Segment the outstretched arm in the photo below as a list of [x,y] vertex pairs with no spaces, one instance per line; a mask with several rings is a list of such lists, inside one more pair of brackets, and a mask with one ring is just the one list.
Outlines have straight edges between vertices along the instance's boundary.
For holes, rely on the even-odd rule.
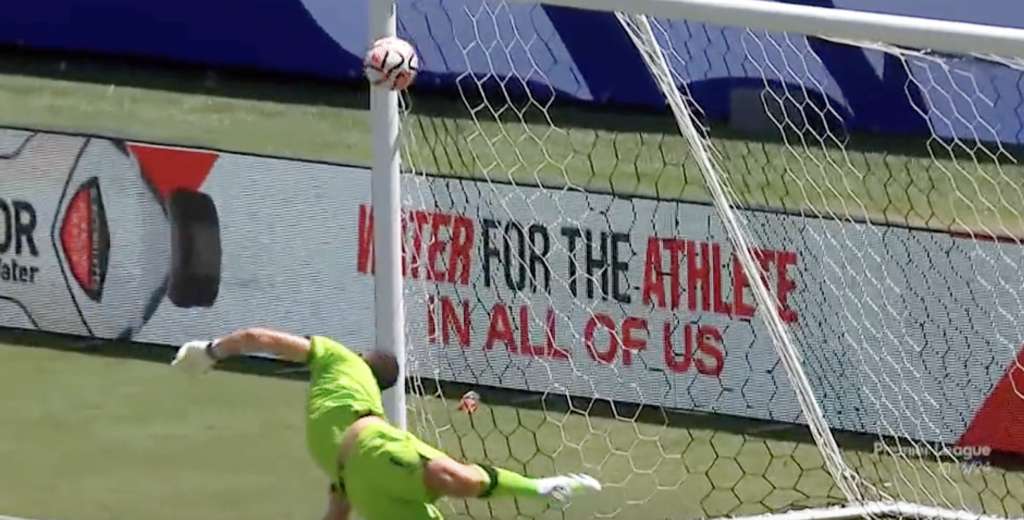
[[185,344],[179,349],[172,365],[177,366],[189,372],[200,373],[207,371],[218,361],[229,357],[252,353],[270,354],[282,359],[298,363],[307,363],[311,346],[310,339],[266,328],[246,328],[212,341],[192,341]]
[[244,354],[257,353],[271,354],[283,359],[298,363],[306,363],[309,357],[310,345],[310,339],[266,328],[247,328],[235,332],[224,337],[213,341],[209,348],[209,352],[213,358],[219,360]]

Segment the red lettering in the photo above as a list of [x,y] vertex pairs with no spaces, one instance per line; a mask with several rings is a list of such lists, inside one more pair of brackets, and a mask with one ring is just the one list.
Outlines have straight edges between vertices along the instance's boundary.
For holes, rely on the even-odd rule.
[[[616,356],[619,345],[619,339],[615,330],[616,326],[612,318],[607,315],[602,313],[598,313],[591,317],[586,324],[584,330],[584,337],[585,345],[592,359],[608,364],[612,363]],[[607,350],[601,352],[596,349],[594,342],[594,335],[598,325],[609,331],[609,341]]]
[[428,342],[432,344],[437,342],[435,311],[435,299],[433,295],[429,295],[427,301],[427,328]]
[[401,219],[401,272],[403,278],[408,277],[409,266],[408,265],[408,250],[406,238],[408,234],[408,229],[409,219],[407,215]]
[[510,318],[506,306],[502,304],[497,304],[492,308],[487,336],[484,347],[485,350],[491,350],[496,342],[500,342],[504,343],[507,350],[514,353],[517,352]]
[[[666,321],[663,326],[663,350],[665,365],[673,373],[686,373],[693,365],[699,374],[718,377],[724,368],[724,350],[722,346],[722,335],[717,327],[706,325],[697,326],[694,335],[694,326],[688,323],[682,328],[683,346],[683,353],[680,355],[676,353],[672,338],[672,324]],[[696,342],[696,353],[694,348]]]
[[530,338],[530,323],[531,313],[528,305],[522,305],[519,310],[519,318],[520,340],[519,346],[521,354],[531,356],[544,354],[544,348],[540,345],[532,345]]
[[[710,267],[709,263],[708,246],[707,242],[699,242],[700,253],[698,254],[693,241],[687,241],[686,248],[688,264],[688,289],[687,287],[689,311],[697,311],[697,290],[699,285],[701,292],[702,311],[710,311],[709,283]],[[698,260],[701,262],[698,267]]]
[[439,267],[437,264],[438,259],[446,249],[448,242],[442,238],[442,229],[449,226],[452,219],[451,215],[440,213],[434,213],[431,228],[431,240],[427,249],[428,259],[428,270],[427,279],[435,281],[445,281],[447,273],[443,265]]
[[545,344],[547,356],[559,359],[567,359],[569,356],[568,351],[560,347],[555,344],[556,332],[556,315],[553,309],[548,309],[546,316],[546,342]]
[[692,360],[692,354],[693,350],[691,336],[691,324],[685,325],[683,329],[684,352],[681,358],[677,357],[672,340],[672,324],[666,321],[663,326],[663,348],[664,360],[667,368],[674,373],[685,373],[690,367]]
[[470,261],[472,248],[474,244],[474,228],[472,219],[457,215],[453,220],[451,256],[448,268],[448,282],[453,283],[459,283],[463,285],[468,285],[471,266]]
[[695,363],[698,373],[718,377],[722,371],[724,364],[724,354],[722,348],[722,336],[717,327],[711,326],[703,325],[697,328],[697,351],[710,357],[711,359],[707,360],[702,357],[695,358]]
[[791,291],[796,288],[796,283],[789,277],[788,267],[797,263],[797,253],[789,251],[779,251],[776,258],[777,284],[777,293],[779,301],[780,315],[783,320],[788,323],[796,322],[799,314],[788,306],[788,297]]
[[[628,317],[623,321],[622,330],[623,364],[628,366],[632,364],[632,355],[633,351],[645,350],[647,343],[646,333],[647,331],[647,320],[636,317]],[[641,337],[633,336],[637,332],[643,333]]]
[[775,252],[771,250],[761,249],[754,251],[754,255],[759,265],[759,273],[762,281],[766,288],[770,285],[768,276],[771,268],[771,264],[775,261]]
[[733,259],[733,309],[736,317],[743,318],[751,318],[754,314],[754,307],[746,303],[744,299],[745,288],[750,286],[739,259],[739,255],[734,254]]
[[728,302],[725,302],[723,296],[723,280],[725,267],[723,267],[721,259],[721,249],[719,243],[713,243],[711,247],[712,257],[712,263],[714,269],[712,277],[713,287],[713,304],[714,312],[728,316],[732,314],[732,309]]
[[[407,212],[402,220],[402,275],[416,280],[421,277],[421,266],[426,271],[425,276],[427,280],[468,285],[472,267],[472,253],[475,237],[473,220],[463,216],[419,210]],[[357,270],[363,273],[373,273],[375,260],[374,241],[374,219],[371,205],[364,204],[359,207],[358,233]]]
[[[441,297],[442,342],[446,345],[450,345],[451,335],[453,331],[458,337],[459,345],[463,347],[468,347],[470,342],[470,335],[471,325],[469,307],[469,302],[463,299],[462,306],[462,317],[461,322],[458,318],[455,306],[451,299],[447,297]],[[430,304],[434,303],[432,295],[429,300]]]
[[411,258],[409,262],[409,276],[415,279],[419,278],[419,270],[422,256],[423,240],[423,228],[429,224],[431,219],[431,214],[425,211],[412,211],[408,220],[413,223],[413,234]]
[[358,223],[358,243],[357,266],[358,272],[372,274],[374,269],[373,240],[374,233],[373,226],[373,216],[371,207],[365,203],[359,206]]
[[642,299],[643,303],[648,305],[652,303],[652,297],[656,300],[655,305],[660,308],[666,307],[665,296],[662,276],[661,240],[655,237],[650,237],[648,240],[644,273],[642,291]]
[[671,265],[670,269],[671,283],[671,309],[675,310],[679,308],[681,300],[681,275],[680,271],[681,257],[685,250],[686,245],[686,241],[679,239],[670,239],[664,241],[665,247],[670,251],[670,261]]

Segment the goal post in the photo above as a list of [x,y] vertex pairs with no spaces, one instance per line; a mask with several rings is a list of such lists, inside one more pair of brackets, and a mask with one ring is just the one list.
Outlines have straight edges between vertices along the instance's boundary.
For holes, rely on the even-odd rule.
[[[385,411],[392,423],[404,429],[406,425],[405,348],[405,317],[401,266],[402,258],[402,216],[400,183],[401,163],[399,140],[399,110],[397,93],[383,89],[370,89],[370,109],[373,149],[371,201],[374,209],[375,282],[374,287],[375,345],[377,349],[393,353],[399,362],[400,375],[395,386],[384,394]],[[368,25],[374,38],[396,36],[396,6],[394,0],[370,0]]]
[[[1024,474],[1015,461],[1024,453],[1024,439],[1002,417],[1023,412],[1024,282],[1024,111],[1024,30],[751,0],[557,0],[541,3],[499,0],[419,0],[398,4],[397,32],[420,50],[423,84],[398,99],[374,92],[374,214],[387,209],[389,238],[376,237],[378,282],[377,331],[407,338],[408,428],[456,456],[535,474],[589,472],[605,483],[605,492],[564,509],[528,500],[445,502],[454,518],[1014,518],[1024,516]],[[583,44],[628,45],[660,95],[656,107],[580,106],[600,97],[584,68],[595,66],[594,54],[578,65],[571,57],[582,48],[565,30],[602,30]],[[611,17],[620,24],[561,25],[552,6]],[[865,92],[848,90],[852,74],[872,77]],[[471,391],[480,395],[479,407],[459,407],[459,397]],[[607,52],[609,68],[630,52]],[[879,137],[883,121],[900,123]],[[400,176],[394,136],[402,151]]]

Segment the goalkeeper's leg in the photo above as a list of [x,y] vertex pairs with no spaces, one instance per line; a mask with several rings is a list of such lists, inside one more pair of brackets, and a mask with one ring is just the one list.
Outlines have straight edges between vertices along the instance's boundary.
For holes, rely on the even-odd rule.
[[[536,479],[527,477],[511,471],[484,465],[463,464],[422,441],[412,434],[394,427],[383,420],[367,418],[350,448],[343,443],[341,459],[342,477],[346,491],[356,509],[368,519],[385,518],[397,518],[390,510],[393,506],[407,504],[431,504],[440,497],[483,498],[506,496],[548,498],[564,501],[581,492],[601,490],[601,485],[594,479],[585,475],[568,475]],[[429,517],[420,515],[414,518]]]
[[428,459],[424,471],[424,483],[431,495],[464,498],[485,498],[507,496],[548,498],[564,501],[581,492],[600,491],[601,484],[589,475],[574,474],[544,478],[530,478],[509,470],[486,465],[466,464],[459,462],[416,439],[419,446],[418,451]]

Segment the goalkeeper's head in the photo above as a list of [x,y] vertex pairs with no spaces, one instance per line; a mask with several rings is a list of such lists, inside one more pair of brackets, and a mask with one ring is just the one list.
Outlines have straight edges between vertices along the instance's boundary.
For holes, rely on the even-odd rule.
[[392,354],[380,351],[372,351],[362,355],[364,360],[370,368],[381,390],[386,390],[392,387],[396,384],[399,374],[399,366],[396,357]]

